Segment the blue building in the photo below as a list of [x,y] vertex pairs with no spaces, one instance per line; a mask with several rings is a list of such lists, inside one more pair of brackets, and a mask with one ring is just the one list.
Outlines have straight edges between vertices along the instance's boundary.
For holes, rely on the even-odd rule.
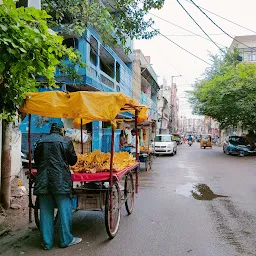
[[[127,41],[126,46],[131,49],[130,54],[126,54],[122,46],[116,46],[113,48],[103,45],[99,35],[94,29],[90,28],[85,31],[83,36],[78,38],[74,37],[65,37],[63,43],[68,47],[72,47],[80,52],[82,59],[82,61],[87,64],[85,68],[75,67],[79,78],[72,81],[68,76],[63,74],[57,68],[56,73],[56,79],[62,86],[59,90],[66,90],[72,92],[80,90],[89,91],[120,92],[132,97],[132,81],[133,75],[132,71],[133,57],[133,43],[129,38]],[[92,143],[91,150],[99,149],[103,151],[108,151],[110,144],[110,131],[109,124],[97,121],[95,121],[91,124],[87,125],[86,129],[92,133]],[[61,120],[47,118],[44,120],[41,118],[34,116],[32,118],[32,129],[33,137],[37,139],[42,133],[48,133],[52,122],[60,121]],[[25,119],[20,126],[24,139],[22,144],[24,148],[26,147],[27,119]],[[119,139],[120,131],[116,131],[116,142],[115,148],[117,152],[119,148]],[[72,65],[67,60],[67,65]]]

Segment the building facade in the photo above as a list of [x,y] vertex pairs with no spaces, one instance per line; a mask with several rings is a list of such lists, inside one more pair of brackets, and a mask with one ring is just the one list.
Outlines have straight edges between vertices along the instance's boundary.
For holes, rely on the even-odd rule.
[[139,50],[134,50],[133,74],[132,91],[132,97],[136,99],[145,105],[149,106],[149,120],[155,122],[158,120],[157,96],[157,95],[160,88],[157,81],[157,76],[154,70],[151,65],[150,61],[150,57],[144,55],[141,50],[137,49]]
[[[131,97],[133,96],[132,90],[133,72],[132,68],[133,60],[133,42],[129,39],[127,39],[126,46],[130,48],[130,54],[126,54],[122,46],[118,46],[111,48],[103,44],[98,33],[92,28],[88,28],[81,37],[76,37],[76,35],[69,36],[65,36],[63,43],[68,47],[72,47],[77,50],[78,50],[81,55],[82,61],[86,64],[85,68],[72,67],[70,62],[66,60],[66,64],[72,68],[76,69],[78,78],[74,80],[65,74],[63,74],[58,68],[56,71],[55,77],[60,86],[59,90],[64,90],[69,92],[84,91],[121,92]],[[98,121],[95,121],[83,127],[91,139],[91,146],[85,151],[102,150],[104,153],[110,149],[111,139],[110,124]],[[46,118],[39,117],[32,115],[32,142],[35,142],[42,134],[49,133],[52,122],[60,122],[62,119]],[[20,129],[22,133],[22,150],[24,151],[27,147],[27,136],[28,118],[25,118],[20,125]],[[115,150],[119,151],[119,142],[120,130],[116,130],[115,135]],[[64,122],[65,129],[74,127],[72,122]],[[45,78],[38,78],[43,83]],[[48,89],[42,89],[43,91]]]
[[172,83],[171,88],[171,110],[170,127],[170,132],[173,133],[177,133],[178,131],[178,115],[179,107],[177,95],[177,85],[174,83]]
[[230,52],[231,51],[235,48],[238,49],[240,54],[239,54],[241,58],[240,61],[242,61],[256,63],[256,35],[251,35],[247,36],[235,36],[229,48]]
[[170,132],[170,128],[171,108],[171,88],[168,84],[166,79],[164,77],[163,82],[163,83],[158,93],[158,114],[157,133],[160,134],[169,134]]

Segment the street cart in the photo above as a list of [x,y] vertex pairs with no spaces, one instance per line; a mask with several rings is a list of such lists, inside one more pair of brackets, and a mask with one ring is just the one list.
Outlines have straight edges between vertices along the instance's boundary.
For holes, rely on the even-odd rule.
[[143,146],[140,146],[140,150],[139,159],[140,163],[144,163],[145,165],[145,169],[146,171],[151,170],[154,156],[153,144],[155,132],[154,129],[155,128],[154,123],[153,121],[144,121],[141,126],[142,134],[142,140]]
[[[136,158],[126,152],[114,153],[114,133],[116,125],[115,119],[121,112],[130,112],[134,114],[135,118],[135,126],[136,130],[139,123],[147,119],[147,107],[121,93],[89,92],[81,91],[70,93],[55,91],[50,92],[32,93],[28,93],[20,110],[23,113],[29,115],[28,134],[29,169],[27,173],[29,180],[29,221],[32,222],[32,208],[34,211],[34,215],[36,224],[40,229],[40,207],[37,200],[33,204],[33,189],[36,176],[36,170],[32,170],[31,147],[31,114],[57,118],[73,118],[75,123],[81,125],[81,155],[78,156],[79,161],[73,168],[72,178],[73,184],[72,202],[74,210],[85,210],[102,211],[105,215],[105,222],[106,230],[110,238],[114,238],[118,230],[121,214],[121,207],[124,203],[129,216],[133,212],[135,191],[138,194],[138,171],[139,163],[138,146],[136,146]],[[110,153],[105,154],[99,151],[93,152],[89,155],[83,155],[82,136],[82,125],[95,120],[111,122],[112,128],[112,132],[111,149]],[[58,218],[57,208],[55,218],[56,222]],[[124,186],[119,185],[124,179]],[[135,174],[135,186],[134,183],[134,172]]]

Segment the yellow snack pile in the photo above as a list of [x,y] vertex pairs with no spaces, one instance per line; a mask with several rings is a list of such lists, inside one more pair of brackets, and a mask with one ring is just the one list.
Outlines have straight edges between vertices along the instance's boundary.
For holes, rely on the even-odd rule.
[[[71,166],[71,170],[76,173],[91,173],[106,172],[110,171],[110,153],[104,153],[98,150],[88,154],[78,154],[78,159],[77,163],[73,166]],[[114,153],[113,170],[114,171],[118,172],[125,168],[133,165],[136,163],[136,159],[133,156],[133,155],[127,152],[117,152],[119,153]]]

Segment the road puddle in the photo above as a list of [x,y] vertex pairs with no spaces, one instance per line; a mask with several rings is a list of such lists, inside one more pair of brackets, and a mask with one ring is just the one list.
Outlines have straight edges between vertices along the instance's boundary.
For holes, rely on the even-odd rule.
[[176,193],[187,197],[192,197],[197,200],[205,200],[209,201],[219,197],[227,197],[227,196],[216,194],[210,189],[210,187],[205,184],[201,184],[187,183],[186,185],[180,186],[176,189]]

